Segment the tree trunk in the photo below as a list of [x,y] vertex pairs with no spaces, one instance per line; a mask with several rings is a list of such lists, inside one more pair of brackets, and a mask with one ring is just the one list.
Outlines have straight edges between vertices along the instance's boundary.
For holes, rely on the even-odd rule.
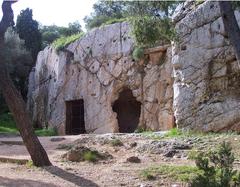
[[231,1],[219,1],[220,10],[222,15],[224,26],[226,32],[228,36],[230,41],[234,48],[236,57],[237,58],[239,69],[240,67],[240,30],[235,16],[234,11],[232,7]]
[[4,35],[8,27],[12,25],[13,21],[13,12],[11,6],[13,2],[9,1],[4,1],[2,5],[3,13],[3,17],[0,23],[0,86],[2,90],[3,95],[10,110],[13,115],[14,119],[22,137],[25,145],[32,159],[34,165],[39,167],[44,166],[48,166],[52,164],[50,162],[46,152],[35,134],[30,117],[26,109],[25,103],[20,93],[16,88],[13,83],[8,72],[5,62],[4,58],[5,58],[4,54],[2,53],[4,48]]

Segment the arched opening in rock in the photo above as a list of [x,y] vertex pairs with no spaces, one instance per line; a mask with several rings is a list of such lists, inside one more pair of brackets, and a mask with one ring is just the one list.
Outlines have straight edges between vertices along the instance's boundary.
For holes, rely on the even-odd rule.
[[129,133],[133,132],[137,129],[139,121],[141,110],[141,103],[137,101],[135,97],[133,95],[131,90],[129,89],[125,89],[119,94],[119,98],[114,102],[112,109],[113,107],[113,111],[117,113],[117,118],[119,126],[119,132],[122,133]]
[[84,103],[83,99],[79,99],[81,100],[66,101],[66,134],[69,135],[73,135],[82,134],[86,132],[85,129],[84,112]]

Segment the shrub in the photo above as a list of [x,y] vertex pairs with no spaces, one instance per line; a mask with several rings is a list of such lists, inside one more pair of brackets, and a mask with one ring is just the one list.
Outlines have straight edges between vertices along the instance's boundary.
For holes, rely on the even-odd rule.
[[231,145],[229,143],[223,142],[220,146],[217,151],[213,151],[208,153],[201,152],[197,155],[195,159],[196,165],[202,172],[203,170],[203,174],[200,174],[192,180],[191,185],[193,187],[198,187],[202,186],[209,187],[229,187],[238,186],[240,183],[240,173],[237,171],[233,169],[234,155],[232,151]]
[[136,61],[138,61],[144,58],[144,49],[141,47],[136,47],[133,52],[132,55],[133,59]]
[[132,27],[132,33],[137,45],[139,46],[148,47],[153,47],[156,45],[158,45],[160,41],[163,43],[170,43],[172,40],[176,40],[176,34],[172,24],[169,18],[165,18],[161,19],[151,16],[136,16],[129,19]]
[[83,154],[83,159],[86,161],[92,162],[96,162],[98,160],[99,154],[97,151],[88,151]]

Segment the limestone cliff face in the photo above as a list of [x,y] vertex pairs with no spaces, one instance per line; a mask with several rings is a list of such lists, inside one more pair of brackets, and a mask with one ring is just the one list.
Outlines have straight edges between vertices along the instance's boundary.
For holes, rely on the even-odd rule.
[[[125,23],[119,23],[90,31],[86,36],[70,45],[65,52],[56,53],[52,46],[39,53],[35,70],[30,74],[29,95],[29,107],[33,115],[33,121],[58,128],[63,135],[66,131],[66,101],[84,99],[84,116],[86,131],[95,133],[112,132],[119,132],[119,114],[113,111],[113,106],[124,89],[129,88],[133,95],[141,104],[141,114],[137,120],[139,124],[145,124],[151,130],[165,130],[173,127],[175,122],[179,128],[188,128],[203,131],[220,131],[233,130],[240,131],[240,70],[237,64],[233,49],[226,36],[219,8],[218,2],[208,1],[198,5],[188,0],[183,7],[179,6],[173,18],[180,39],[171,46],[145,50],[145,56],[148,60],[143,72],[138,63],[131,58],[134,43],[130,36],[129,24]],[[236,11],[236,16],[240,24],[240,13]],[[124,114],[124,109],[128,105],[120,104]]]
[[118,132],[119,128],[117,117],[117,113],[113,111],[112,106],[123,89],[127,88],[131,90],[133,95],[141,104],[141,114],[139,124],[141,120],[152,130],[165,130],[171,128],[174,124],[172,106],[173,92],[172,84],[171,47],[167,50],[159,49],[148,50],[145,55],[149,60],[148,65],[145,67],[143,77],[139,68],[139,64],[132,59],[131,55],[134,45],[133,41],[130,36],[129,25],[126,23],[118,23],[109,26],[105,26],[91,31],[82,38],[68,46],[66,50],[57,54],[53,47],[48,47],[39,53],[35,69],[31,72],[30,76],[28,105],[33,117],[35,123],[45,124],[45,126],[56,127],[61,134],[65,134],[66,126],[66,102],[80,99],[84,99],[84,112],[85,128],[88,133],[95,133]]
[[[172,62],[174,69],[174,112],[177,125],[181,128],[189,128],[206,131],[240,130],[240,70],[237,64],[233,49],[228,40],[225,33],[219,7],[217,2],[208,1],[198,6],[194,6],[191,2],[186,4],[184,8],[179,8],[174,17],[176,25],[176,29],[179,35],[179,42],[173,46],[172,57]],[[240,23],[240,14],[236,11],[236,17]]]

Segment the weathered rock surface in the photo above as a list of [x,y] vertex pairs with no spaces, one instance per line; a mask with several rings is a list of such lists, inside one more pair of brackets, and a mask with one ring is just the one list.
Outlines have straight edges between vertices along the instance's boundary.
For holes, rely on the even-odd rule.
[[[184,8],[179,8],[174,17],[176,25],[176,30],[179,35],[179,42],[173,46],[172,57],[172,62],[174,69],[174,113],[178,127],[183,128],[189,128],[204,131],[214,131],[235,130],[240,131],[239,120],[240,122],[240,69],[238,68],[233,49],[225,35],[224,27],[220,13],[218,2],[211,1],[207,1],[197,7],[193,2],[188,2]],[[238,21],[240,21],[240,13],[235,11]]]
[[[172,85],[173,81],[172,77],[171,54],[171,49],[167,51],[167,55],[161,51],[153,51],[148,53],[150,59],[148,65],[145,69],[145,75],[142,81],[137,62],[132,59],[131,55],[134,45],[133,41],[130,36],[129,24],[125,23],[118,23],[100,28],[91,31],[82,38],[68,46],[67,50],[58,54],[52,47],[48,47],[39,53],[36,65],[35,70],[31,72],[30,78],[28,104],[35,123],[57,128],[60,134],[65,134],[66,120],[66,110],[65,101],[84,99],[84,109],[85,127],[87,133],[97,133],[118,132],[119,128],[117,118],[117,114],[113,112],[112,105],[118,98],[121,91],[126,88],[130,89],[137,101],[142,102],[140,119],[146,124],[149,129],[156,130],[165,130],[170,128],[174,125],[172,106],[173,92]],[[143,100],[141,96],[141,88],[143,84]]]
[[[188,128],[203,131],[226,131],[231,130],[240,131],[240,72],[233,49],[226,36],[219,8],[218,2],[208,1],[198,5],[193,1],[188,1],[182,5],[178,7],[173,17],[176,30],[180,39],[165,51],[161,47],[145,50],[149,60],[148,64],[144,69],[144,76],[139,68],[139,64],[132,59],[131,54],[134,47],[134,43],[130,36],[130,29],[128,23],[118,23],[93,30],[81,39],[71,44],[65,51],[57,54],[51,46],[39,53],[35,70],[30,75],[28,106],[31,110],[35,122],[46,126],[57,127],[61,135],[66,133],[66,112],[65,101],[84,99],[86,133],[93,133],[119,132],[118,114],[111,108],[124,88],[130,88],[133,95],[141,104],[141,114],[139,118],[139,123],[144,124],[151,130],[166,130],[173,127],[176,121],[178,128]],[[236,11],[236,17],[240,23],[240,12]]]

